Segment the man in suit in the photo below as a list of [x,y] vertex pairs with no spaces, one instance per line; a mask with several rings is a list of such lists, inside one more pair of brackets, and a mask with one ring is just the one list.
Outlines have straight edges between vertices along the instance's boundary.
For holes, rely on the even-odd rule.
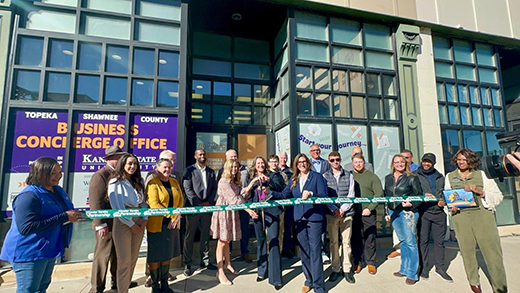
[[[185,172],[183,179],[183,185],[185,192],[186,198],[185,207],[191,207],[214,205],[217,187],[215,172],[210,168],[206,166],[206,152],[202,149],[196,149],[194,156],[196,163],[188,167]],[[209,241],[210,235],[211,213],[198,213],[186,215],[186,235],[184,241],[184,260],[185,264],[184,275],[189,277],[193,272],[191,267],[192,261],[193,248],[195,233],[200,228],[200,245],[199,249],[201,257],[200,267],[216,271],[216,267],[210,263],[209,252]]]
[[[93,219],[92,226],[95,231],[95,235],[96,243],[94,251],[94,256],[92,264],[91,277],[91,293],[101,293],[105,290],[106,277],[109,261],[112,280],[112,290],[117,288],[116,280],[117,262],[115,248],[111,233],[113,225],[113,218],[105,219]],[[112,209],[110,204],[106,197],[108,179],[115,167],[118,160],[124,153],[118,146],[114,145],[105,149],[105,157],[106,165],[91,176],[88,195],[89,195],[90,209],[95,210]],[[137,282],[131,282],[130,288],[137,286]]]
[[[250,217],[248,213],[243,210],[239,210],[239,215],[242,237],[240,241],[240,246],[242,258],[246,263],[252,263],[252,257],[250,256],[248,248],[250,236],[249,229]],[[246,166],[240,164],[239,170],[241,177],[241,183],[244,188],[248,185],[249,171]],[[238,156],[236,150],[230,148],[225,154],[227,160],[233,159],[238,161]],[[217,173],[217,185],[220,180],[223,173],[223,167]],[[230,250],[232,250],[232,242],[230,245]]]
[[[353,158],[356,154],[360,154],[363,155],[363,152],[361,148],[362,147],[356,146],[352,148],[351,154],[351,158]],[[349,171],[353,171],[354,169],[352,161],[351,161],[344,165],[344,170]],[[367,162],[365,162],[364,165],[364,169],[369,170],[367,171],[373,172],[373,167],[371,163]]]

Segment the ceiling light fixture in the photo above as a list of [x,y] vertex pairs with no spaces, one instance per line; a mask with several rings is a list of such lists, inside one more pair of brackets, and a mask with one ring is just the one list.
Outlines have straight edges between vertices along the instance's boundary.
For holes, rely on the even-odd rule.
[[164,59],[159,59],[159,63],[161,64],[165,64],[168,62]]
[[122,57],[116,54],[113,54],[111,57],[116,60],[121,60],[122,58]]
[[72,56],[73,54],[73,52],[69,50],[62,50],[62,54],[63,53],[66,55]]
[[242,15],[239,13],[236,13],[232,14],[231,18],[236,21],[238,21],[242,20]]

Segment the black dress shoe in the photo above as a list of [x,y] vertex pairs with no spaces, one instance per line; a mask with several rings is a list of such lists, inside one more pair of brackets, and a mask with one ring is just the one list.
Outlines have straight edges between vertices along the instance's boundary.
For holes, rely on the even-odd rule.
[[345,274],[345,278],[346,282],[351,283],[349,284],[354,284],[355,282],[354,274],[353,272],[349,272]]
[[189,265],[185,265],[185,270],[184,268],[183,274],[187,277],[191,276],[193,273],[192,269],[191,271],[191,266]]
[[337,281],[338,278],[341,277],[342,274],[339,272],[332,272],[330,276],[329,277],[328,281],[333,282]]
[[217,270],[217,267],[214,265],[210,263],[207,264],[203,262],[200,263],[200,268],[205,268],[209,270]]
[[280,291],[278,290],[282,289],[283,285],[281,284],[276,285],[274,286],[275,290]]
[[264,281],[266,278],[258,276],[256,280],[258,282]]
[[[134,281],[132,281],[129,286],[129,288],[133,288],[138,286],[138,283]],[[117,284],[112,284],[111,289],[113,290],[117,290]]]

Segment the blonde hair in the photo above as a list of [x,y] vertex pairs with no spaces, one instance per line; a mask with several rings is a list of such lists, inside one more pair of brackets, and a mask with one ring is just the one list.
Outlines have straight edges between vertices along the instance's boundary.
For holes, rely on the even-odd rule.
[[221,177],[236,185],[241,185],[240,171],[239,169],[237,173],[234,177],[231,171],[233,164],[237,164],[238,169],[240,166],[238,162],[239,161],[234,159],[230,159],[225,162],[223,169],[223,173]]
[[392,157],[391,164],[390,169],[391,167],[391,173],[394,174],[396,170],[394,166],[394,162],[395,158],[401,158],[405,163],[405,171],[404,173],[409,176],[413,174],[410,170],[408,161],[406,159],[403,155],[399,154],[397,154]]

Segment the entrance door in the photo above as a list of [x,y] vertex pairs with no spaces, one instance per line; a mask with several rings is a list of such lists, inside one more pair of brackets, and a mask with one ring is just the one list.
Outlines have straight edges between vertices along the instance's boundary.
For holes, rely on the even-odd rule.
[[251,166],[253,159],[258,155],[262,156],[267,159],[267,134],[248,134],[240,133],[237,135],[238,149],[238,157],[242,165]]

